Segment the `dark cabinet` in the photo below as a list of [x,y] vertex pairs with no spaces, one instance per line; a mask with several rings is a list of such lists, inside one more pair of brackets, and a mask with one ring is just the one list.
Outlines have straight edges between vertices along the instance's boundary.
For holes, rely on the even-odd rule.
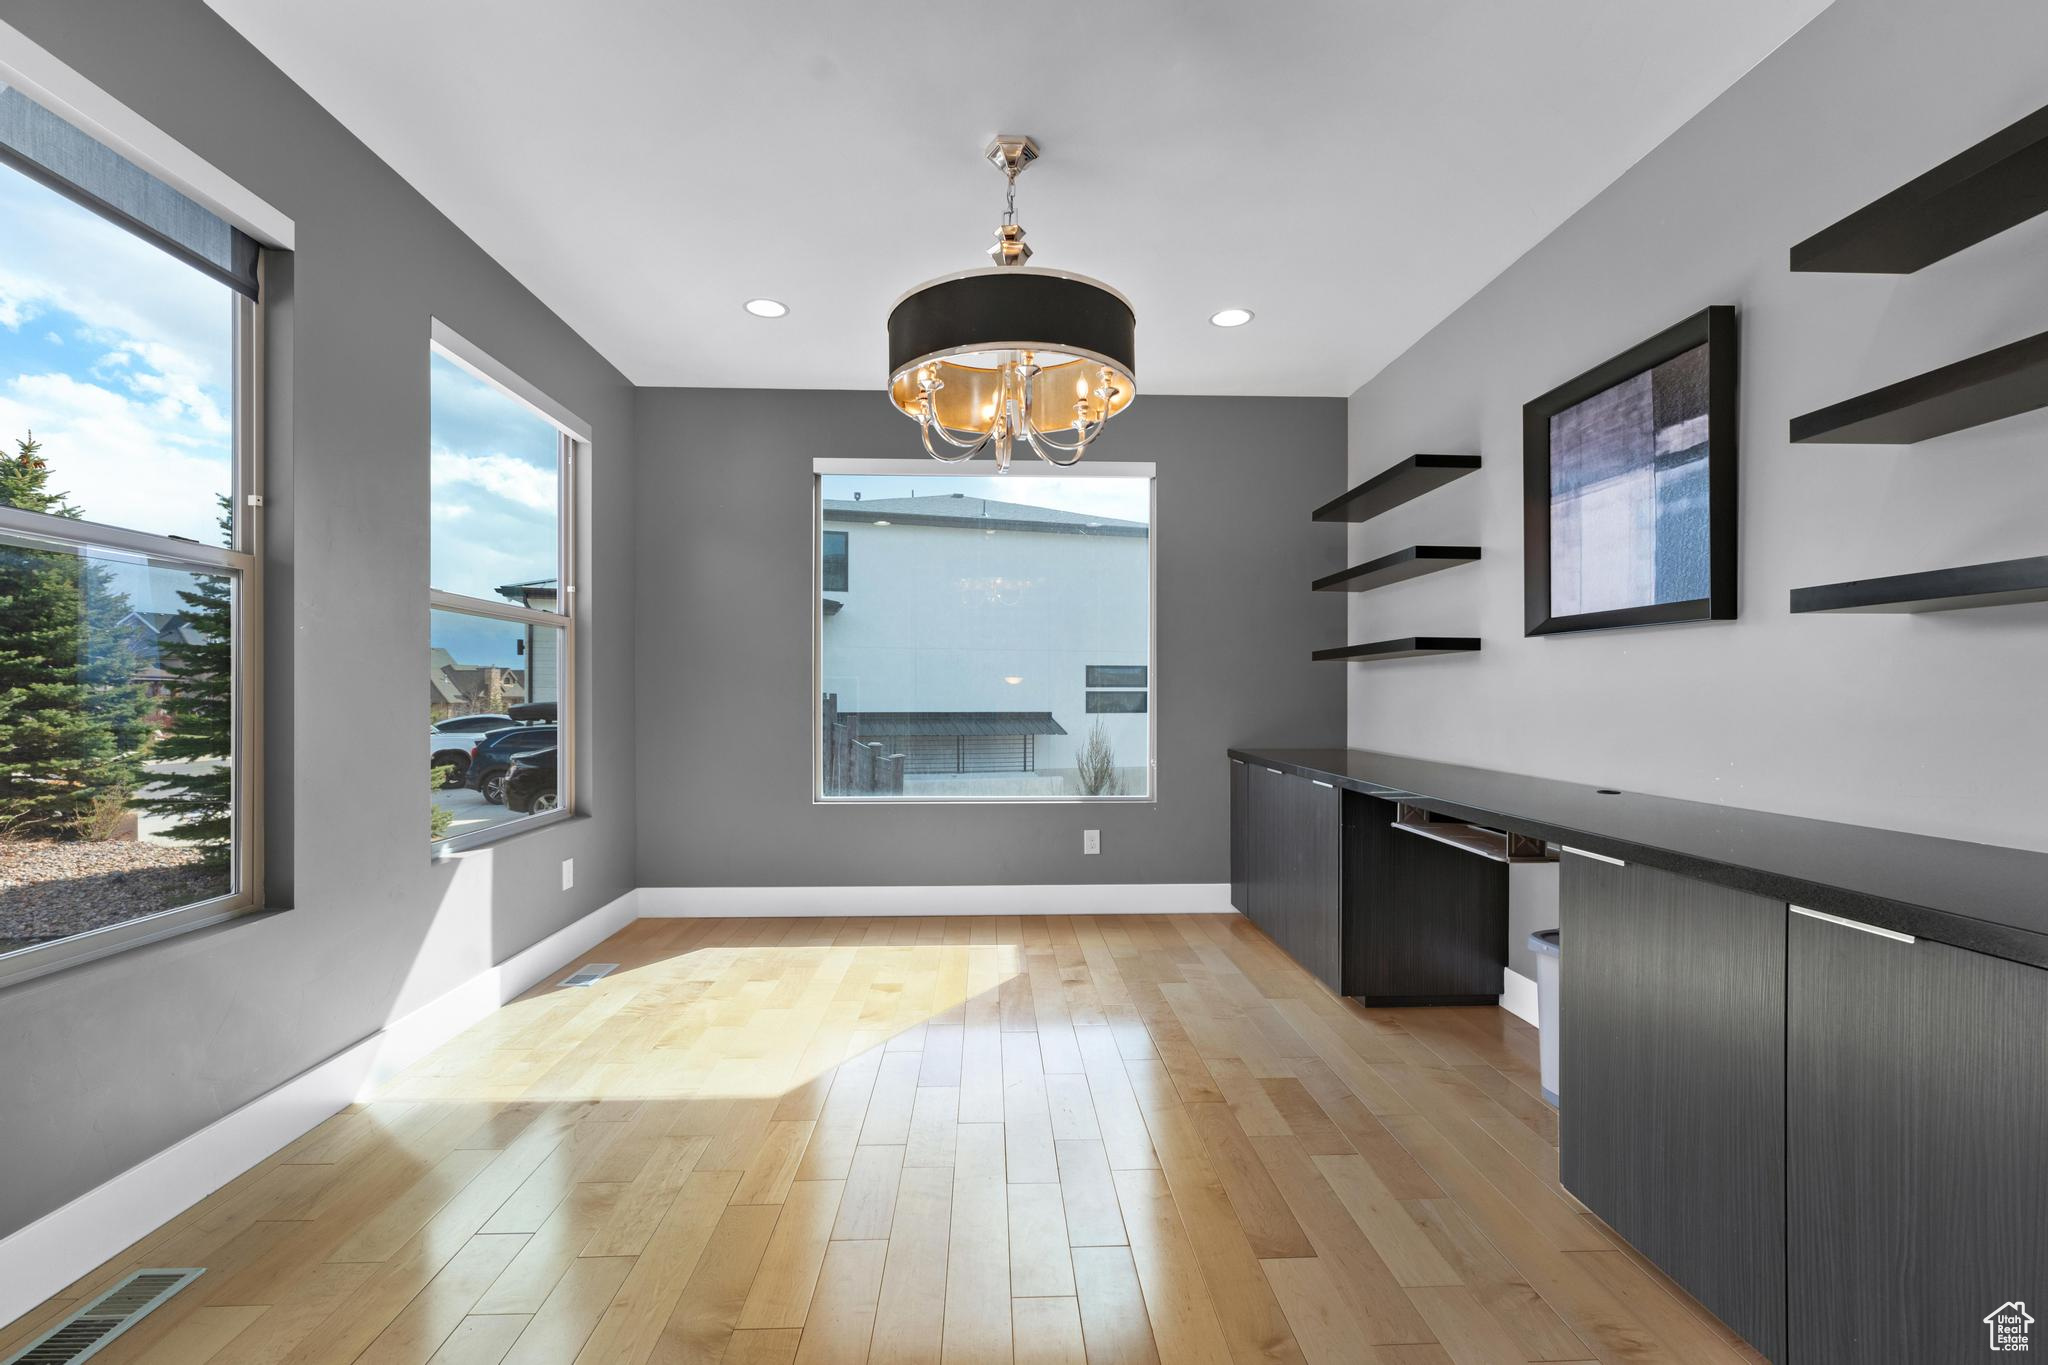
[[1246,885],[1249,918],[1293,958],[1333,990],[1341,989],[1342,951],[1342,796],[1332,785],[1254,765],[1246,765],[1248,794]]
[[1508,922],[1508,864],[1401,831],[1395,824],[1396,802],[1351,792],[1344,797],[1344,993],[1374,1005],[1495,1004],[1502,993]]
[[1494,1004],[1501,991],[1507,932],[1507,865],[1393,830],[1394,803],[1316,779],[1233,758],[1230,768],[1231,903],[1274,942],[1333,991],[1377,1004]]
[[1249,873],[1250,768],[1243,760],[1230,759],[1230,828],[1231,904],[1242,914],[1250,916]]
[[1560,996],[1561,1181],[1575,1196],[1771,1360],[1786,1361],[1786,905],[1647,867],[1615,864],[1567,851],[1561,867],[1560,904],[1568,986]]
[[2048,972],[1941,944],[1905,941],[1797,912],[1789,925],[1788,1122],[1791,1365],[1905,1365],[1989,1358],[1990,1315],[2018,1300],[2043,1319],[2033,1330],[2048,1342]]

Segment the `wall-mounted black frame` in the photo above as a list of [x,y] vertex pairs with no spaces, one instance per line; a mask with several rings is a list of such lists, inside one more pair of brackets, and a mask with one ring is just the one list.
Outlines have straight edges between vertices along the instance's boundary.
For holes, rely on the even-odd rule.
[[[1525,634],[1532,635],[1736,617],[1737,600],[1737,404],[1738,370],[1736,315],[1733,305],[1709,307],[1526,404],[1524,411]],[[1551,514],[1551,418],[1704,344],[1708,351],[1708,563],[1706,595],[1685,600],[1559,616],[1552,615]]]

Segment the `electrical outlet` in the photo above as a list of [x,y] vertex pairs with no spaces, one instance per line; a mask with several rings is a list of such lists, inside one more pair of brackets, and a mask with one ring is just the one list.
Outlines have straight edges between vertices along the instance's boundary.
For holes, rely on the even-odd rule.
[[574,858],[562,859],[561,866],[561,880],[562,890],[567,891],[572,889],[574,885]]
[[1100,843],[1100,834],[1098,830],[1089,829],[1084,831],[1084,855],[1097,855],[1101,852]]

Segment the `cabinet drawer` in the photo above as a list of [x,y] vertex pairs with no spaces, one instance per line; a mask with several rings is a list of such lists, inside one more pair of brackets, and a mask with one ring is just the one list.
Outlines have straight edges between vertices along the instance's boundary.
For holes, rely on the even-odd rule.
[[1617,865],[1567,851],[1561,869],[1560,901],[1564,954],[1560,1018],[1561,1178],[1572,1193],[1770,1359],[1785,1360],[1785,1148],[1786,906],[1638,865]]
[[2036,1348],[2048,1342],[2048,972],[1942,944],[1907,941],[1799,913],[1789,922],[1788,1185],[1791,1354],[1793,1365],[1904,1365],[2007,1357],[1989,1352],[1987,1314],[2020,1300],[2044,1321],[2033,1328]]

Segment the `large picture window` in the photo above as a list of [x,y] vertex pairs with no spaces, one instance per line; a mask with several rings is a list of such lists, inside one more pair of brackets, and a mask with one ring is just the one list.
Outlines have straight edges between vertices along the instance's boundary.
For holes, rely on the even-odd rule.
[[9,87],[0,86],[0,980],[16,979],[255,907],[261,887],[255,760],[258,468],[251,411],[258,333],[256,244],[169,185]]
[[[816,796],[823,801],[1050,801],[1150,799],[1154,794],[1154,718],[1151,705],[1153,477],[1151,465],[1104,465],[1042,474],[1017,468],[1000,477],[945,469],[928,461],[872,462],[821,460],[816,463]],[[1141,688],[1104,705],[1100,685]]]
[[430,354],[430,581],[428,769],[432,806],[430,837],[438,846],[459,847],[501,836],[516,824],[547,819],[572,809],[574,585],[569,579],[576,434],[511,389],[511,378],[454,334],[440,328]]

